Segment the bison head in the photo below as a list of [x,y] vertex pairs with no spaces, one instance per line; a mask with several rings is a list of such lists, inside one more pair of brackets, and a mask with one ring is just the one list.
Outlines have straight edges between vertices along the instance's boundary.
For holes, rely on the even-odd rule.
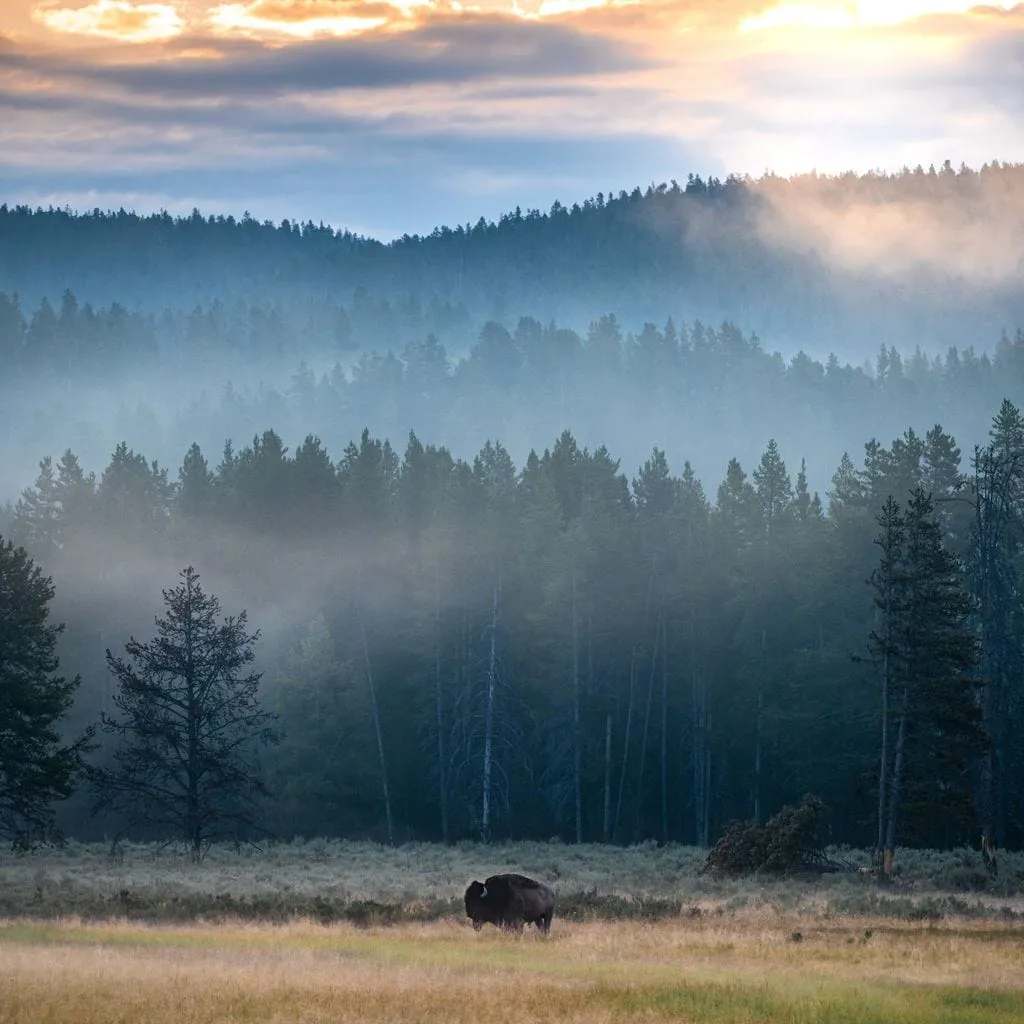
[[485,922],[491,919],[492,913],[487,901],[488,891],[486,885],[478,881],[474,880],[467,889],[464,896],[467,917],[473,920],[473,928],[479,932]]

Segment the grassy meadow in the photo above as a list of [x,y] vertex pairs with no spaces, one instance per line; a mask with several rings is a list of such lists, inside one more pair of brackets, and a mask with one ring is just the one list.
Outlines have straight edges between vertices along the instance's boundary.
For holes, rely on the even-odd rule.
[[672,1021],[749,1024],[913,1024],[938,1021],[953,1024],[1016,1024],[1024,1018],[1024,931],[1018,925],[995,927],[989,922],[917,923],[865,918],[820,919],[762,908],[729,915],[659,921],[562,922],[547,940],[534,933],[510,937],[490,928],[479,934],[457,920],[367,928],[350,925],[231,923],[158,926],[133,922],[11,921],[0,924],[0,1021],[11,1024],[50,1021],[114,1024],[199,1024],[205,1022],[491,1021]]
[[[625,849],[545,843],[378,846],[367,843],[314,841],[213,851],[198,865],[173,847],[124,844],[116,849],[78,844],[24,854],[0,852],[0,1024],[50,1021],[190,1024],[194,1022],[501,1021],[677,1021],[808,1024],[1012,1024],[1024,1021],[1024,857],[1001,854],[999,879],[986,880],[975,850],[946,853],[899,851],[900,880],[883,891],[860,871],[814,878],[717,880],[699,874],[704,855],[692,848],[645,845]],[[499,870],[519,870],[554,883],[559,897],[551,937],[473,931],[460,908],[466,882]],[[867,865],[867,854],[846,850],[838,852],[855,868]]]

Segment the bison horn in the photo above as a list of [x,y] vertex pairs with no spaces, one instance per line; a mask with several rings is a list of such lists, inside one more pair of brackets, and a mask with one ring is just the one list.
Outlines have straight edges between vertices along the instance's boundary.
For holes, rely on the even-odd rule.
[[480,894],[481,898],[486,897],[487,893],[487,889],[486,885],[482,885]]

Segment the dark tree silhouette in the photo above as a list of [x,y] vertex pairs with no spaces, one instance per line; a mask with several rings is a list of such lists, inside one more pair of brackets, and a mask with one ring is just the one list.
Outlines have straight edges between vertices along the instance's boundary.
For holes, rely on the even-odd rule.
[[52,802],[70,795],[91,737],[91,729],[71,744],[62,745],[58,726],[70,709],[80,678],[69,679],[56,675],[60,663],[54,651],[64,625],[48,623],[49,605],[55,593],[51,582],[34,563],[24,549],[0,538],[0,835],[24,845],[53,834]]
[[146,644],[132,638],[126,646],[127,659],[106,652],[108,666],[119,686],[113,701],[121,717],[101,716],[102,731],[121,739],[111,767],[93,769],[90,777],[97,794],[97,808],[107,806],[124,812],[127,826],[144,825],[185,842],[192,857],[199,860],[214,839],[243,834],[254,827],[258,798],[266,794],[256,753],[260,746],[278,741],[272,724],[277,716],[262,709],[257,693],[261,674],[245,671],[255,658],[253,649],[260,633],[246,633],[247,612],[218,621],[220,602],[202,590],[197,572],[191,566],[182,571],[179,586],[163,592],[167,614],[156,620],[157,636]]
[[974,605],[964,586],[956,558],[945,548],[931,495],[916,487],[903,510],[891,497],[877,520],[882,530],[876,542],[882,550],[880,565],[871,578],[881,622],[871,635],[870,649],[883,674],[883,734],[879,794],[879,828],[884,874],[889,876],[897,838],[942,810],[944,816],[969,820],[971,808],[968,768],[987,748],[977,696],[978,643],[969,619]]

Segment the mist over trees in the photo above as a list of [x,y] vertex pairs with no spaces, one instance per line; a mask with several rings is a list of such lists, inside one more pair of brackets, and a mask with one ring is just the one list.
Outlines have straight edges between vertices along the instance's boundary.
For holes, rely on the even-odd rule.
[[615,314],[597,315],[583,332],[524,316],[508,328],[496,321],[486,321],[460,356],[448,350],[436,333],[417,334],[400,349],[308,352],[285,330],[249,337],[246,317],[237,322],[226,312],[195,317],[202,325],[186,344],[176,331],[183,324],[163,316],[160,356],[148,355],[155,324],[140,316],[119,341],[103,342],[101,333],[124,318],[88,312],[68,298],[57,321],[66,321],[44,359],[26,341],[37,333],[29,322],[8,349],[0,415],[0,498],[13,500],[33,478],[41,455],[63,451],[72,436],[77,457],[97,465],[125,438],[166,465],[196,440],[207,453],[219,450],[225,438],[248,439],[270,425],[293,448],[312,432],[337,451],[366,426],[381,437],[402,438],[413,428],[420,436],[444,439],[455,455],[469,460],[488,438],[501,438],[519,463],[568,426],[586,446],[613,445],[627,466],[644,460],[652,444],[690,459],[701,478],[711,478],[734,455],[748,462],[758,457],[764,436],[774,436],[785,450],[799,450],[813,485],[822,489],[844,450],[859,443],[866,422],[881,436],[894,436],[910,425],[923,433],[941,412],[946,427],[969,446],[985,439],[992,410],[1005,394],[1018,401],[1024,394],[1024,333],[984,338],[990,351],[952,347],[940,356],[880,346],[860,365],[798,353],[787,359],[728,321],[716,327],[667,319],[629,332]]
[[[68,743],[103,721],[91,771],[104,805],[96,818],[82,788],[59,808],[59,824],[80,837],[175,832],[199,855],[214,836],[370,836],[381,840],[533,837],[625,843],[648,839],[711,845],[731,819],[764,822],[811,791],[830,808],[827,839],[864,845],[953,845],[984,834],[998,845],[1024,840],[1024,707],[1019,569],[1024,535],[1024,290],[1020,286],[1023,168],[998,164],[878,175],[674,183],[381,244],[316,225],[0,207],[0,499],[0,527],[53,581],[61,660],[83,679],[56,711]],[[163,593],[167,611],[149,644],[161,591],[185,564],[240,617],[233,621],[245,751],[281,737],[237,769],[230,794],[160,805],[165,779],[143,800],[137,768],[154,765],[157,737],[194,673],[153,681],[192,585]],[[174,739],[157,760],[189,790],[191,768]],[[76,752],[44,802],[64,794],[78,765]]]
[[469,315],[476,331],[485,319],[554,318],[580,331],[594,315],[594,295],[632,324],[674,316],[713,323],[728,319],[791,352],[802,346],[821,358],[830,350],[855,360],[883,343],[900,345],[920,333],[940,352],[952,344],[970,344],[1024,321],[1019,232],[1024,213],[1024,167],[997,162],[955,170],[947,164],[888,174],[710,179],[656,184],[564,205],[556,200],[548,211],[515,209],[494,222],[440,227],[428,236],[405,236],[387,244],[321,225],[259,222],[250,217],[155,216],[0,206],[0,291],[19,294],[29,310],[45,297],[55,306],[66,289],[97,308],[119,303],[132,312],[190,311],[197,306],[267,304],[286,319],[329,319],[331,306],[388,306],[393,313],[451,309],[456,319]]
[[[79,474],[73,513],[54,494],[50,461],[14,511],[11,535],[45,551],[69,626],[65,657],[82,666],[84,682],[73,720],[90,721],[118,700],[97,652],[140,631],[153,607],[154,582],[168,565],[191,561],[233,605],[241,600],[265,635],[263,705],[280,719],[282,742],[262,758],[269,792],[262,821],[273,833],[387,838],[540,837],[622,842],[652,839],[708,844],[731,818],[765,819],[811,790],[827,802],[831,840],[868,845],[876,839],[880,786],[900,813],[893,832],[902,844],[950,845],[974,837],[988,787],[999,795],[987,814],[998,843],[1019,843],[1024,813],[1021,676],[1007,671],[989,704],[984,665],[1003,651],[980,626],[979,518],[989,514],[982,472],[992,458],[1015,480],[997,526],[999,556],[1016,566],[1024,542],[1019,411],[1007,401],[999,412],[988,447],[966,463],[955,440],[939,426],[864,445],[862,461],[844,455],[823,498],[770,438],[754,465],[730,460],[719,483],[706,488],[686,462],[675,473],[659,447],[629,473],[606,448],[582,448],[568,430],[518,467],[500,442],[489,442],[468,462],[411,434],[402,450],[366,431],[334,458],[313,435],[291,453],[272,429],[211,459],[194,445],[170,474],[123,444],[100,474]],[[63,822],[75,834],[111,833],[125,823],[114,817],[91,820],[81,796],[62,809]],[[881,561],[877,536],[888,515],[900,532]],[[1020,596],[1012,589],[1000,614],[1020,619]],[[876,597],[894,593],[881,623]]]

